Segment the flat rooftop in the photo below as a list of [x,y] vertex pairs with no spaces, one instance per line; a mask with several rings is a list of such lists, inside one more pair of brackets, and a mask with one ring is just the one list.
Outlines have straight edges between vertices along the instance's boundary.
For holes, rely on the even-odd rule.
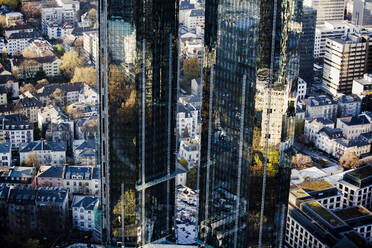
[[324,180],[316,180],[318,181],[314,181],[305,183],[298,185],[298,186],[306,192],[319,191],[328,189],[333,188],[334,188],[334,186],[328,182]]
[[327,209],[322,206],[319,202],[315,201],[311,202],[309,202],[305,203],[305,206],[307,206],[319,216],[333,226],[337,227],[338,226],[342,226],[345,224],[339,218]]
[[348,174],[352,176],[361,180],[362,180],[371,176],[372,176],[372,166],[370,165],[368,165],[354,170],[346,174]]
[[345,221],[353,219],[371,215],[371,212],[362,206],[357,206],[349,208],[348,208],[335,211],[334,212],[338,217]]
[[291,192],[295,197],[299,198],[308,196],[310,195],[306,193],[303,189],[299,188],[294,188],[296,189],[292,189]]

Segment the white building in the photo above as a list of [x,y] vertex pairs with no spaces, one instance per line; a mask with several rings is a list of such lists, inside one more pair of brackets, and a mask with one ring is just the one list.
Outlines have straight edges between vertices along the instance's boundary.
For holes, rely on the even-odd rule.
[[333,154],[335,149],[335,140],[342,137],[342,130],[337,128],[333,128],[325,127],[320,130],[316,136],[315,145],[317,148],[329,154]]
[[361,205],[369,209],[372,207],[372,200],[371,196],[372,192],[372,165],[368,165],[358,168],[344,174],[343,178],[337,184],[338,189],[342,192],[343,196],[343,205],[345,208],[348,207]]
[[63,166],[66,162],[66,148],[64,143],[53,142],[49,141],[39,140],[41,141],[36,141],[28,143],[22,144],[19,149],[20,159],[20,165],[29,157],[33,155],[36,155],[42,165],[54,165]]
[[326,42],[326,49],[324,57],[323,77],[322,84],[323,89],[334,96],[336,96],[340,93],[345,94],[350,94],[352,91],[352,86],[354,78],[358,78],[364,75],[367,52],[367,42],[362,38],[356,35],[352,34],[341,38],[329,38]]
[[372,131],[371,123],[366,116],[367,115],[361,114],[361,115],[355,116],[346,117],[338,118],[337,121],[336,127],[341,129],[345,138],[348,139],[354,139],[361,135],[363,133],[367,133]]
[[12,161],[11,144],[8,142],[4,142],[6,143],[0,143],[0,166],[10,166],[12,165]]
[[91,87],[87,84],[84,84],[83,88],[80,90],[78,100],[80,103],[89,104],[98,104],[98,95],[97,90]]
[[370,142],[364,140],[360,138],[355,139],[351,140],[348,140],[344,138],[339,138],[334,141],[334,151],[332,155],[337,158],[339,158],[346,152],[354,152],[358,157],[364,154],[366,154],[370,152],[371,146]]
[[64,186],[64,189],[68,189],[70,196],[76,194],[100,196],[100,169],[97,167],[73,166],[67,166],[65,170],[64,178],[63,182]]
[[364,74],[363,77],[359,78],[355,78],[353,81],[352,89],[352,93],[355,94],[361,98],[362,98],[372,93],[372,74]]
[[189,17],[192,10],[195,9],[195,4],[190,3],[190,1],[184,0],[185,1],[180,1],[179,6],[179,22],[185,24],[188,17]]
[[88,196],[83,196],[75,195],[73,198],[71,207],[72,211],[72,220],[73,228],[83,231],[92,231],[96,228],[95,225],[95,213],[97,210],[99,206],[99,199],[98,197]]
[[204,23],[205,19],[205,14],[203,9],[193,9],[192,11],[191,9],[190,15],[186,18],[185,22],[185,26],[190,30],[192,29],[196,29],[196,26],[199,24]]
[[34,32],[19,32],[10,34],[8,38],[6,39],[7,41],[6,48],[7,54],[12,56],[21,55],[23,51],[26,47],[28,47],[32,40],[36,39],[40,39],[42,38],[38,32],[36,31],[32,31]]
[[184,158],[187,162],[189,168],[194,167],[194,166],[199,164],[200,156],[200,144],[199,140],[195,139],[194,140],[186,139],[182,139],[180,143],[178,158],[180,159]]
[[312,119],[317,118],[324,118],[328,119],[333,120],[337,117],[337,108],[338,106],[336,101],[329,97],[324,95],[319,95],[321,96],[312,96],[304,100],[304,101],[306,105],[306,110],[305,117],[308,118]]
[[300,101],[301,100],[305,99],[306,94],[307,90],[307,85],[306,81],[301,78],[298,78],[297,84],[296,97],[296,102]]
[[304,6],[310,7],[317,10],[317,24],[322,24],[326,21],[339,20],[344,20],[345,2],[345,0],[304,0]]
[[353,94],[349,95],[343,95],[337,99],[338,105],[338,117],[355,116],[359,115],[361,111],[361,105],[362,101],[361,100],[357,95]]
[[5,14],[6,21],[6,25],[9,26],[16,25],[18,21],[19,22],[23,22],[23,14],[19,12],[13,12]]
[[28,122],[26,117],[19,115],[11,115],[7,116],[0,116],[0,142],[10,142],[11,148],[15,149],[19,148],[20,144],[34,141],[33,131],[34,129],[34,125]]
[[308,137],[310,141],[315,142],[317,138],[318,132],[325,127],[332,128],[334,128],[335,124],[331,120],[322,118],[317,118],[315,119],[311,119],[305,120],[304,131],[305,136],[307,136]]
[[189,105],[178,104],[177,121],[177,132],[180,137],[184,137],[186,136],[192,138],[199,134],[200,133],[200,129],[198,120],[199,114],[199,110],[195,107],[193,105],[187,104]]
[[83,47],[85,51],[91,58],[94,62],[97,61],[98,53],[98,35],[97,31],[91,31],[89,32],[84,32],[83,35]]
[[51,21],[46,23],[46,27],[45,34],[47,35],[48,39],[62,39],[66,37],[73,29],[73,26],[70,24],[60,24]]

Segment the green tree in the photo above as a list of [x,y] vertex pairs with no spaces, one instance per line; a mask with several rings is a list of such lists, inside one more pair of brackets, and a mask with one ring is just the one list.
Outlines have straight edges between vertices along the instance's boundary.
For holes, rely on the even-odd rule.
[[186,169],[188,169],[188,164],[185,158],[181,158],[179,161],[180,164]]
[[53,46],[54,51],[60,56],[63,56],[65,51],[63,45],[59,44],[57,44]]
[[76,51],[72,50],[72,51],[67,52],[62,56],[61,61],[60,69],[63,71],[66,76],[71,77],[74,75],[75,68],[76,68],[82,65],[83,64],[83,60],[81,59]]
[[193,167],[195,168],[190,169],[187,174],[186,185],[188,187],[195,190],[196,188],[197,190],[197,167]]
[[200,72],[201,68],[200,67],[200,63],[199,59],[195,58],[186,58],[183,63],[183,73],[186,78],[191,79],[196,78],[200,76]]

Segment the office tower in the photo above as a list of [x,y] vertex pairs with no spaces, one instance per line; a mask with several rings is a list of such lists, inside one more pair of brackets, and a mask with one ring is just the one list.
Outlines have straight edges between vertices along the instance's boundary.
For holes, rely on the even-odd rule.
[[372,25],[372,0],[354,0],[353,12],[352,17],[352,23],[356,25],[363,25],[361,26],[368,25]]
[[352,85],[354,78],[362,77],[365,71],[368,53],[367,55],[368,48],[366,40],[358,34],[351,34],[340,38],[331,38],[327,39],[326,52],[325,50],[323,73],[323,78],[322,85],[323,89],[334,96],[336,96],[340,93],[345,94],[351,94],[352,90]]
[[299,73],[300,77],[306,81],[308,86],[309,91],[311,89],[311,85],[314,79],[314,73],[313,69],[314,59],[314,47],[315,37],[316,21],[316,17],[317,13],[315,9],[309,8],[304,8],[302,18],[302,32],[300,40],[300,69]]
[[206,0],[204,69],[203,74],[203,96],[202,115],[203,121],[201,139],[201,158],[199,182],[200,195],[199,210],[199,243],[215,247],[281,247],[283,238],[289,186],[290,168],[290,149],[293,141],[295,110],[294,105],[295,99],[291,93],[297,87],[293,84],[298,77],[299,63],[298,40],[301,29],[302,0],[288,0],[279,1],[265,0],[249,0],[245,1],[235,0]]
[[345,2],[345,0],[304,0],[304,6],[313,8],[317,10],[317,25],[322,24],[326,21],[340,20],[344,20]]
[[103,231],[107,243],[116,244],[120,242],[133,246],[140,246],[169,235],[173,227],[174,203],[174,185],[175,169],[177,80],[178,66],[177,61],[178,1],[170,0],[148,0],[144,1],[126,0],[112,0],[110,1],[100,1],[99,11],[100,15],[99,39],[100,55],[99,71],[100,111],[100,158],[102,167],[103,207],[104,212]]

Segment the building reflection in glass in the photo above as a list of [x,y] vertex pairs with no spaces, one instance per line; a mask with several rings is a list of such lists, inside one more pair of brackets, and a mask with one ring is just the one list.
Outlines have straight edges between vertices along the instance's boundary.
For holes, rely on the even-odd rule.
[[178,2],[171,0],[149,0],[144,1],[130,0],[100,0],[100,62],[99,66],[100,114],[100,137],[104,217],[104,235],[107,243],[116,244],[123,242],[131,246],[139,246],[164,237],[170,234],[173,228],[174,204],[175,152],[175,124],[177,92],[177,46]]
[[215,247],[280,247],[284,230],[290,175],[290,155],[294,132],[294,99],[291,93],[298,76],[298,38],[301,28],[302,0],[245,0],[206,0],[204,74],[202,117],[203,117],[200,173],[199,242]]

